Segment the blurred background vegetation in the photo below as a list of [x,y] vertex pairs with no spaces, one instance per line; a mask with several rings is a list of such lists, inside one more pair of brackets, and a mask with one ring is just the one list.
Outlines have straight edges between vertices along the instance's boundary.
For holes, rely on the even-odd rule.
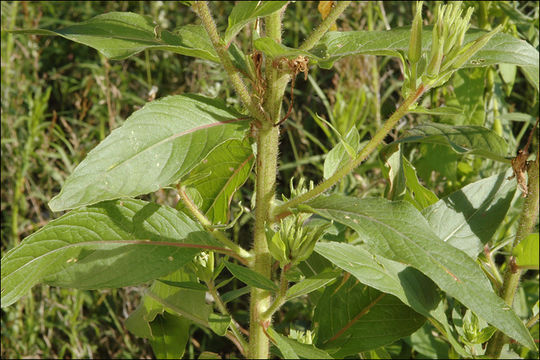
[[[17,245],[21,240],[61,214],[51,212],[46,203],[60,190],[65,179],[92,148],[150,98],[152,87],[157,87],[157,97],[190,92],[226,99],[231,105],[240,106],[218,64],[159,51],[143,52],[125,61],[108,61],[94,49],[57,37],[14,35],[2,31],[1,54],[1,152],[1,253]],[[321,118],[329,122],[344,136],[355,125],[364,141],[391,114],[399,100],[403,76],[396,58],[357,56],[340,60],[332,70],[310,69],[308,82],[299,77],[294,90],[294,110],[284,125],[281,144],[279,192],[289,196],[289,181],[304,176],[316,182],[321,181],[325,154],[340,140]],[[1,312],[1,358],[153,358],[149,342],[129,334],[123,322],[138,305],[144,286],[114,290],[86,291],[36,286],[29,295]],[[538,95],[514,66],[460,72],[458,84],[433,91],[423,99],[423,106],[458,105],[471,107],[471,111],[461,116],[435,118],[424,115],[406,116],[387,140],[391,141],[413,125],[427,120],[455,124],[480,124],[494,129],[509,142],[512,154],[523,143],[538,114]],[[41,28],[56,29],[111,11],[129,11],[149,15],[163,28],[171,31],[182,25],[198,22],[194,13],[180,2],[148,1],[39,1],[35,2],[1,2],[1,29]],[[503,170],[501,166],[489,160],[469,157],[462,158],[447,149],[421,146],[406,150],[407,157],[416,167],[422,183],[440,197],[469,183]],[[465,2],[469,6],[476,6],[474,26],[487,29],[504,22],[506,31],[538,47],[538,2],[521,2]],[[408,2],[354,2],[337,23],[339,30],[381,30],[408,25],[412,20],[412,4]],[[375,155],[338,185],[338,190],[357,196],[383,196],[386,186],[384,162]],[[284,44],[296,47],[321,20],[316,2],[294,2],[289,5],[284,18]],[[238,356],[230,343],[193,326],[193,335],[185,356],[191,359],[205,349],[227,357]],[[277,324],[300,330],[310,329],[311,308],[304,297],[288,303],[278,315]],[[232,231],[236,240],[249,248],[251,214],[246,212]],[[517,203],[493,241],[495,246],[507,241],[518,215]],[[211,7],[222,31],[234,2],[212,2]],[[177,200],[173,192],[162,190],[144,198],[174,206]],[[247,298],[245,294],[231,309],[241,323],[247,325]],[[392,352],[393,356],[422,357],[403,341]],[[525,301],[539,291],[536,271],[526,285]],[[249,205],[253,182],[251,178],[235,199]],[[248,29],[237,38],[243,49],[249,49]],[[425,18],[430,19],[436,4],[427,3],[424,10]],[[227,289],[235,289],[233,281]]]

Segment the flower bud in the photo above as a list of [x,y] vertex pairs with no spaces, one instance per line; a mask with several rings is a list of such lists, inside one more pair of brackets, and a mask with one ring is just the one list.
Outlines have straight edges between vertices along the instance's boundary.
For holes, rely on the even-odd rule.
[[418,63],[422,53],[422,7],[423,1],[418,1],[416,7],[416,13],[412,23],[410,41],[408,55],[409,62],[412,64]]
[[[432,78],[436,77],[439,73],[440,68],[444,55],[443,51],[444,47],[444,39],[439,39],[433,42],[432,47],[433,45],[431,58],[426,71],[427,78]],[[433,49],[437,49],[434,52]]]
[[[473,42],[466,45],[458,54],[455,61],[452,66],[453,69],[457,69],[462,66],[483,47],[484,47],[491,38],[502,29],[502,25],[500,25],[488,33],[480,37]],[[470,44],[470,46],[466,46]]]
[[330,225],[318,226],[310,226],[303,223],[312,215],[309,214],[294,214],[281,221],[280,230],[272,234],[272,230],[267,232],[267,242],[270,254],[280,262],[280,267],[290,264],[294,265],[307,259],[312,253],[316,243]]
[[194,272],[199,279],[205,282],[211,281],[214,271],[214,257],[212,252],[202,252],[196,256],[195,256],[192,262]]

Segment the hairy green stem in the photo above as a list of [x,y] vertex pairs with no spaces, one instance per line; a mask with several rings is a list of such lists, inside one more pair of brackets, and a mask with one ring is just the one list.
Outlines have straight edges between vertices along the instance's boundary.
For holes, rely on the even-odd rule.
[[[257,145],[256,201],[254,235],[254,261],[253,270],[267,278],[271,278],[271,265],[272,259],[267,247],[265,226],[268,220],[275,196],[275,181],[277,173],[277,163],[279,128],[269,123],[264,123],[259,131]],[[270,303],[270,292],[253,287],[251,291],[250,314],[250,344],[248,358],[256,359],[268,357],[268,339],[264,332],[261,314],[266,311]]]
[[539,321],[539,315],[540,313],[537,313],[527,321],[526,326],[527,328],[531,328],[535,323]]
[[[267,278],[271,279],[271,268],[272,258],[268,250],[266,238],[266,225],[272,210],[275,194],[275,185],[277,173],[277,166],[279,131],[279,126],[273,126],[279,121],[283,90],[283,76],[282,82],[278,84],[278,73],[273,67],[271,62],[266,61],[267,87],[264,107],[270,117],[270,121],[262,122],[257,137],[256,182],[256,196],[255,219],[253,238],[254,263],[252,269]],[[261,315],[270,307],[271,295],[269,291],[253,287],[251,291],[250,308],[250,333],[248,358],[254,359],[269,358],[269,340],[264,331],[269,324],[264,324],[265,318]],[[281,21],[279,12],[268,16],[265,20],[266,34],[278,42],[281,42]]]
[[[374,101],[373,105],[375,114],[375,121],[377,128],[381,126],[381,111],[380,80],[377,56],[371,56],[370,62],[371,70],[371,81],[372,91],[374,95]],[[374,2],[368,2],[368,12],[367,10],[368,18],[368,31],[375,31],[374,20],[374,9],[375,5]]]
[[186,207],[190,212],[209,233],[214,236],[214,238],[233,251],[237,254],[243,259],[249,260],[252,256],[250,253],[229,239],[222,233],[216,229],[212,229],[212,224],[200,210],[193,202],[185,192],[184,188],[178,188],[178,193],[183,202]]
[[288,288],[288,281],[285,275],[286,271],[286,267],[281,271],[280,278],[280,283],[279,290],[276,297],[273,302],[267,310],[261,315],[266,321],[270,320],[272,316],[284,303],[286,299],[286,295]]
[[315,45],[330,28],[337,19],[342,12],[348,7],[351,1],[335,1],[335,7],[321,23],[309,36],[300,46],[299,49],[302,50],[307,51],[314,47]]
[[208,5],[206,1],[196,1],[193,5],[194,10],[200,18],[205,29],[208,34],[213,45],[219,57],[221,62],[229,77],[238,95],[243,103],[249,111],[251,115],[260,121],[265,121],[265,116],[263,110],[255,102],[254,98],[248,90],[245,84],[240,76],[240,72],[233,65],[228,53],[227,46],[218,34],[216,25],[209,10]]
[[422,94],[429,89],[420,85],[415,93],[411,93],[405,100],[383,125],[363,149],[358,154],[354,159],[352,159],[342,167],[332,176],[304,194],[298,196],[275,208],[273,219],[275,221],[290,214],[290,209],[321,194],[334,185],[358,166],[370,155],[383,140],[386,136],[394,127],[399,120],[408,112],[411,105],[415,103]]
[[[512,247],[513,249],[527,236],[533,231],[538,216],[539,206],[539,159],[537,154],[536,161],[530,163],[528,170],[528,194],[524,202],[523,208],[520,216],[519,223]],[[511,307],[517,290],[522,272],[523,271],[516,266],[515,259],[512,255],[508,262],[504,277],[503,285],[500,292],[500,295],[506,303]],[[504,344],[508,342],[508,337],[498,330],[490,340],[487,346],[485,355],[489,358],[499,358]]]

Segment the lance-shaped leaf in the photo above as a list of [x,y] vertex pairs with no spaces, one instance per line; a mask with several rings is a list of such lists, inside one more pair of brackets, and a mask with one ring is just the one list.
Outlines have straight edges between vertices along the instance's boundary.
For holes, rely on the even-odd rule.
[[380,151],[384,153],[397,144],[415,142],[428,143],[447,146],[451,148],[456,152],[460,154],[472,154],[481,156],[503,162],[510,162],[505,157],[508,153],[508,146],[504,139],[491,130],[481,126],[454,126],[445,124],[433,123],[426,123],[408,130],[402,138],[388,145]]
[[354,229],[375,253],[387,258],[416,268],[433,280],[442,290],[459,301],[498,329],[531,349],[537,348],[528,330],[510,307],[498,296],[494,293],[489,281],[475,261],[462,251],[439,239],[420,212],[408,202],[392,202],[382,199],[363,199],[336,195],[327,197],[320,197],[301,206],[303,210],[314,212],[326,218],[340,222]]
[[284,336],[278,333],[271,327],[268,328],[268,333],[273,341],[281,352],[284,358],[289,359],[333,359],[326,351],[317,348],[313,345],[299,342],[295,339]]
[[345,283],[337,282],[326,288],[315,309],[314,320],[318,325],[317,347],[324,349],[335,358],[340,358],[363,351],[368,351],[393,342],[416,331],[425,322],[425,318],[404,304],[394,296],[376,290],[357,281],[351,277]]
[[247,140],[242,141],[238,140],[230,140],[217,147],[196,167],[191,171],[188,178],[182,183],[197,190],[201,197],[202,203],[199,208],[210,220],[213,224],[225,224],[229,219],[229,208],[232,197],[238,188],[242,186],[249,176],[254,161],[254,157],[252,149]]
[[281,57],[294,58],[300,55],[307,56],[312,64],[314,62],[321,59],[313,53],[289,47],[277,42],[273,39],[268,37],[262,37],[254,40],[254,47],[262,52],[266,55],[271,58]]
[[[386,31],[364,31],[330,32],[324,35],[311,52],[315,58],[323,58],[318,64],[324,68],[330,68],[334,62],[346,56],[361,54],[374,55],[387,55],[400,57],[408,51],[410,35],[410,26]],[[463,67],[471,67],[486,66],[501,63],[518,65],[531,73],[538,73],[539,63],[538,50],[526,42],[504,33],[497,33],[489,40],[487,44],[465,63]],[[431,46],[432,27],[428,25],[422,33],[422,52],[428,52]],[[464,40],[464,45],[477,39],[486,33],[486,31],[471,28],[466,34]]]
[[242,138],[248,122],[241,119],[241,115],[220,102],[197,95],[180,95],[168,97],[148,103],[141,109],[132,114],[120,128],[116,129],[94,149],[87,156],[67,179],[60,193],[48,203],[53,212],[96,203],[100,201],[135,196],[152,192],[162,187],[175,183],[207,157],[210,152],[225,141],[234,138]]
[[429,314],[436,309],[439,298],[435,284],[424,275],[415,269],[405,265],[368,252],[364,247],[334,242],[320,242],[315,246],[315,251],[326,258],[337,266],[354,276],[362,283],[378,290],[395,296],[419,313],[425,316],[433,316]]
[[361,147],[359,131],[354,127],[352,127],[346,136],[342,138],[340,142],[331,150],[328,153],[324,163],[323,174],[324,178],[327,179],[333,175],[336,171],[357,154]]
[[[170,285],[166,282],[196,282],[197,280],[194,274],[186,272],[183,268],[171,273],[154,281],[142,298],[140,303],[136,310],[132,312],[126,321],[126,326],[128,330],[137,336],[150,339],[154,336],[151,324],[155,319],[158,314],[162,314],[166,311],[179,317],[181,312],[189,316],[185,319],[198,324],[203,323],[209,315],[211,311],[211,307],[204,301],[205,291],[181,288]],[[174,311],[163,304],[166,301],[173,302],[176,306]],[[181,303],[171,299],[182,299]]]
[[153,333],[153,338],[149,340],[156,358],[167,359],[175,359],[182,358],[185,350],[185,347],[190,336],[189,331],[190,321],[182,317],[179,317],[165,312],[162,316],[158,316],[150,325]]
[[228,44],[244,26],[257,18],[269,15],[280,9],[287,4],[287,1],[240,1],[242,2],[237,2],[228,18],[228,27],[225,33],[224,41]]
[[277,285],[269,279],[249,268],[238,265],[224,260],[224,263],[227,268],[236,278],[250,286],[272,291],[277,291]]
[[112,12],[100,15],[86,21],[54,31],[43,29],[28,29],[11,31],[14,33],[59,36],[89,46],[97,50],[106,57],[115,60],[119,60],[127,58],[146,49],[165,50],[184,55],[197,57],[219,62],[219,58],[216,53],[206,32],[202,26],[188,25],[172,33],[166,30],[161,30],[150,17],[128,12]]
[[505,217],[514,196],[516,188],[516,182],[506,180],[511,175],[511,171],[489,177],[468,185],[440,200],[434,204],[421,211],[438,237],[466,253],[474,259],[481,252],[484,246],[491,238],[497,229],[496,224],[500,224]]
[[218,243],[196,223],[185,214],[168,207],[132,199],[128,199],[121,201],[110,201],[72,211],[53,221],[24,240],[21,245],[7,252],[1,261],[2,306],[8,306],[25,294],[32,286],[41,283],[57,286],[84,289],[112,288],[135,285],[161,277],[184,265],[203,249],[219,247]]
[[[158,314],[170,314],[200,326],[209,328],[222,337],[230,323],[230,317],[212,313],[212,306],[206,303],[205,298],[205,292],[198,289],[187,289],[167,284],[170,283],[181,283],[192,282],[196,283],[197,280],[194,274],[181,269],[155,281],[143,297],[140,305],[129,317],[126,322],[126,325],[131,332],[140,337],[151,339],[156,337],[154,322]],[[171,346],[171,348],[177,350],[177,346]]]
[[305,295],[322,287],[335,280],[339,276],[340,272],[332,271],[327,271],[308,278],[304,279],[297,283],[293,285],[287,290],[286,295],[287,300],[289,300],[300,296]]

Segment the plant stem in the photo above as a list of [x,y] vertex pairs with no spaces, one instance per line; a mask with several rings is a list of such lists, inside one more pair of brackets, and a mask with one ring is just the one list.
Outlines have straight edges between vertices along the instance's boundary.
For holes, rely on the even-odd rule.
[[[277,173],[277,165],[279,130],[279,126],[273,126],[280,120],[280,112],[283,93],[288,77],[279,74],[270,61],[266,61],[267,87],[264,107],[270,116],[270,121],[262,122],[257,137],[256,186],[256,198],[254,236],[253,242],[255,258],[252,269],[267,278],[271,279],[271,266],[272,258],[268,250],[266,238],[266,224],[272,211],[275,194],[275,185]],[[262,322],[266,319],[261,315],[269,308],[271,297],[270,292],[253,287],[251,291],[250,308],[250,333],[248,358],[255,359],[268,358],[269,352],[269,340],[264,331],[264,326],[270,325]],[[279,12],[268,16],[265,21],[266,35],[281,43],[281,20]]]
[[[373,106],[375,114],[375,121],[377,128],[381,126],[381,114],[380,107],[381,109],[380,82],[380,78],[379,73],[377,56],[371,56],[370,62],[371,70],[371,81],[372,91],[374,95],[374,101]],[[373,2],[368,2],[368,30],[371,31],[375,30],[374,21],[374,7],[377,5]]]
[[[265,227],[270,214],[275,194],[275,185],[278,147],[279,129],[266,121],[259,132],[257,146],[256,201],[254,235],[254,263],[253,270],[270,279],[271,263],[272,259],[267,247]],[[254,287],[251,291],[250,316],[250,344],[248,358],[256,359],[268,357],[268,339],[264,333],[261,314],[267,310],[270,302],[270,292]]]
[[287,267],[281,270],[280,279],[280,284],[279,291],[276,297],[271,305],[266,312],[262,314],[262,317],[267,320],[270,320],[272,316],[281,306],[285,301],[288,288],[288,282],[285,275]]
[[178,193],[186,207],[190,212],[208,232],[214,236],[214,238],[230,249],[236,253],[242,258],[248,260],[253,257],[250,253],[229,239],[222,233],[219,230],[211,228],[211,223],[192,201],[185,192],[183,187],[178,187]]
[[309,200],[321,194],[334,185],[358,166],[373,152],[399,120],[407,113],[411,105],[415,103],[420,96],[428,89],[422,83],[415,93],[411,93],[405,100],[383,125],[364,148],[359,152],[356,158],[352,159],[342,167],[332,176],[304,194],[298,196],[275,208],[273,220],[276,221],[290,214],[289,209],[299,204]]
[[539,321],[539,313],[536,313],[533,317],[528,320],[526,326],[527,328],[531,328],[535,323]]
[[[533,231],[538,216],[539,206],[539,153],[536,160],[530,163],[528,170],[528,194],[524,202],[523,208],[520,217],[516,235],[512,246],[512,250],[527,236]],[[500,295],[507,304],[512,307],[515,294],[517,290],[522,272],[515,264],[515,259],[512,255],[507,265],[502,288],[501,287]],[[489,341],[485,353],[488,358],[499,358],[504,344],[508,342],[508,337],[498,330]]]
[[322,37],[329,30],[332,25],[337,19],[342,12],[347,8],[352,1],[335,1],[336,6],[313,32],[309,36],[300,46],[299,49],[306,51],[310,50]]
[[260,121],[264,121],[266,118],[264,113],[260,107],[260,105],[254,103],[254,98],[249,92],[245,84],[240,76],[240,72],[233,65],[228,53],[227,46],[218,34],[216,25],[209,10],[208,5],[206,1],[196,1],[193,5],[194,10],[200,18],[204,27],[207,32],[221,62],[229,77],[234,87],[236,92],[252,116]]

